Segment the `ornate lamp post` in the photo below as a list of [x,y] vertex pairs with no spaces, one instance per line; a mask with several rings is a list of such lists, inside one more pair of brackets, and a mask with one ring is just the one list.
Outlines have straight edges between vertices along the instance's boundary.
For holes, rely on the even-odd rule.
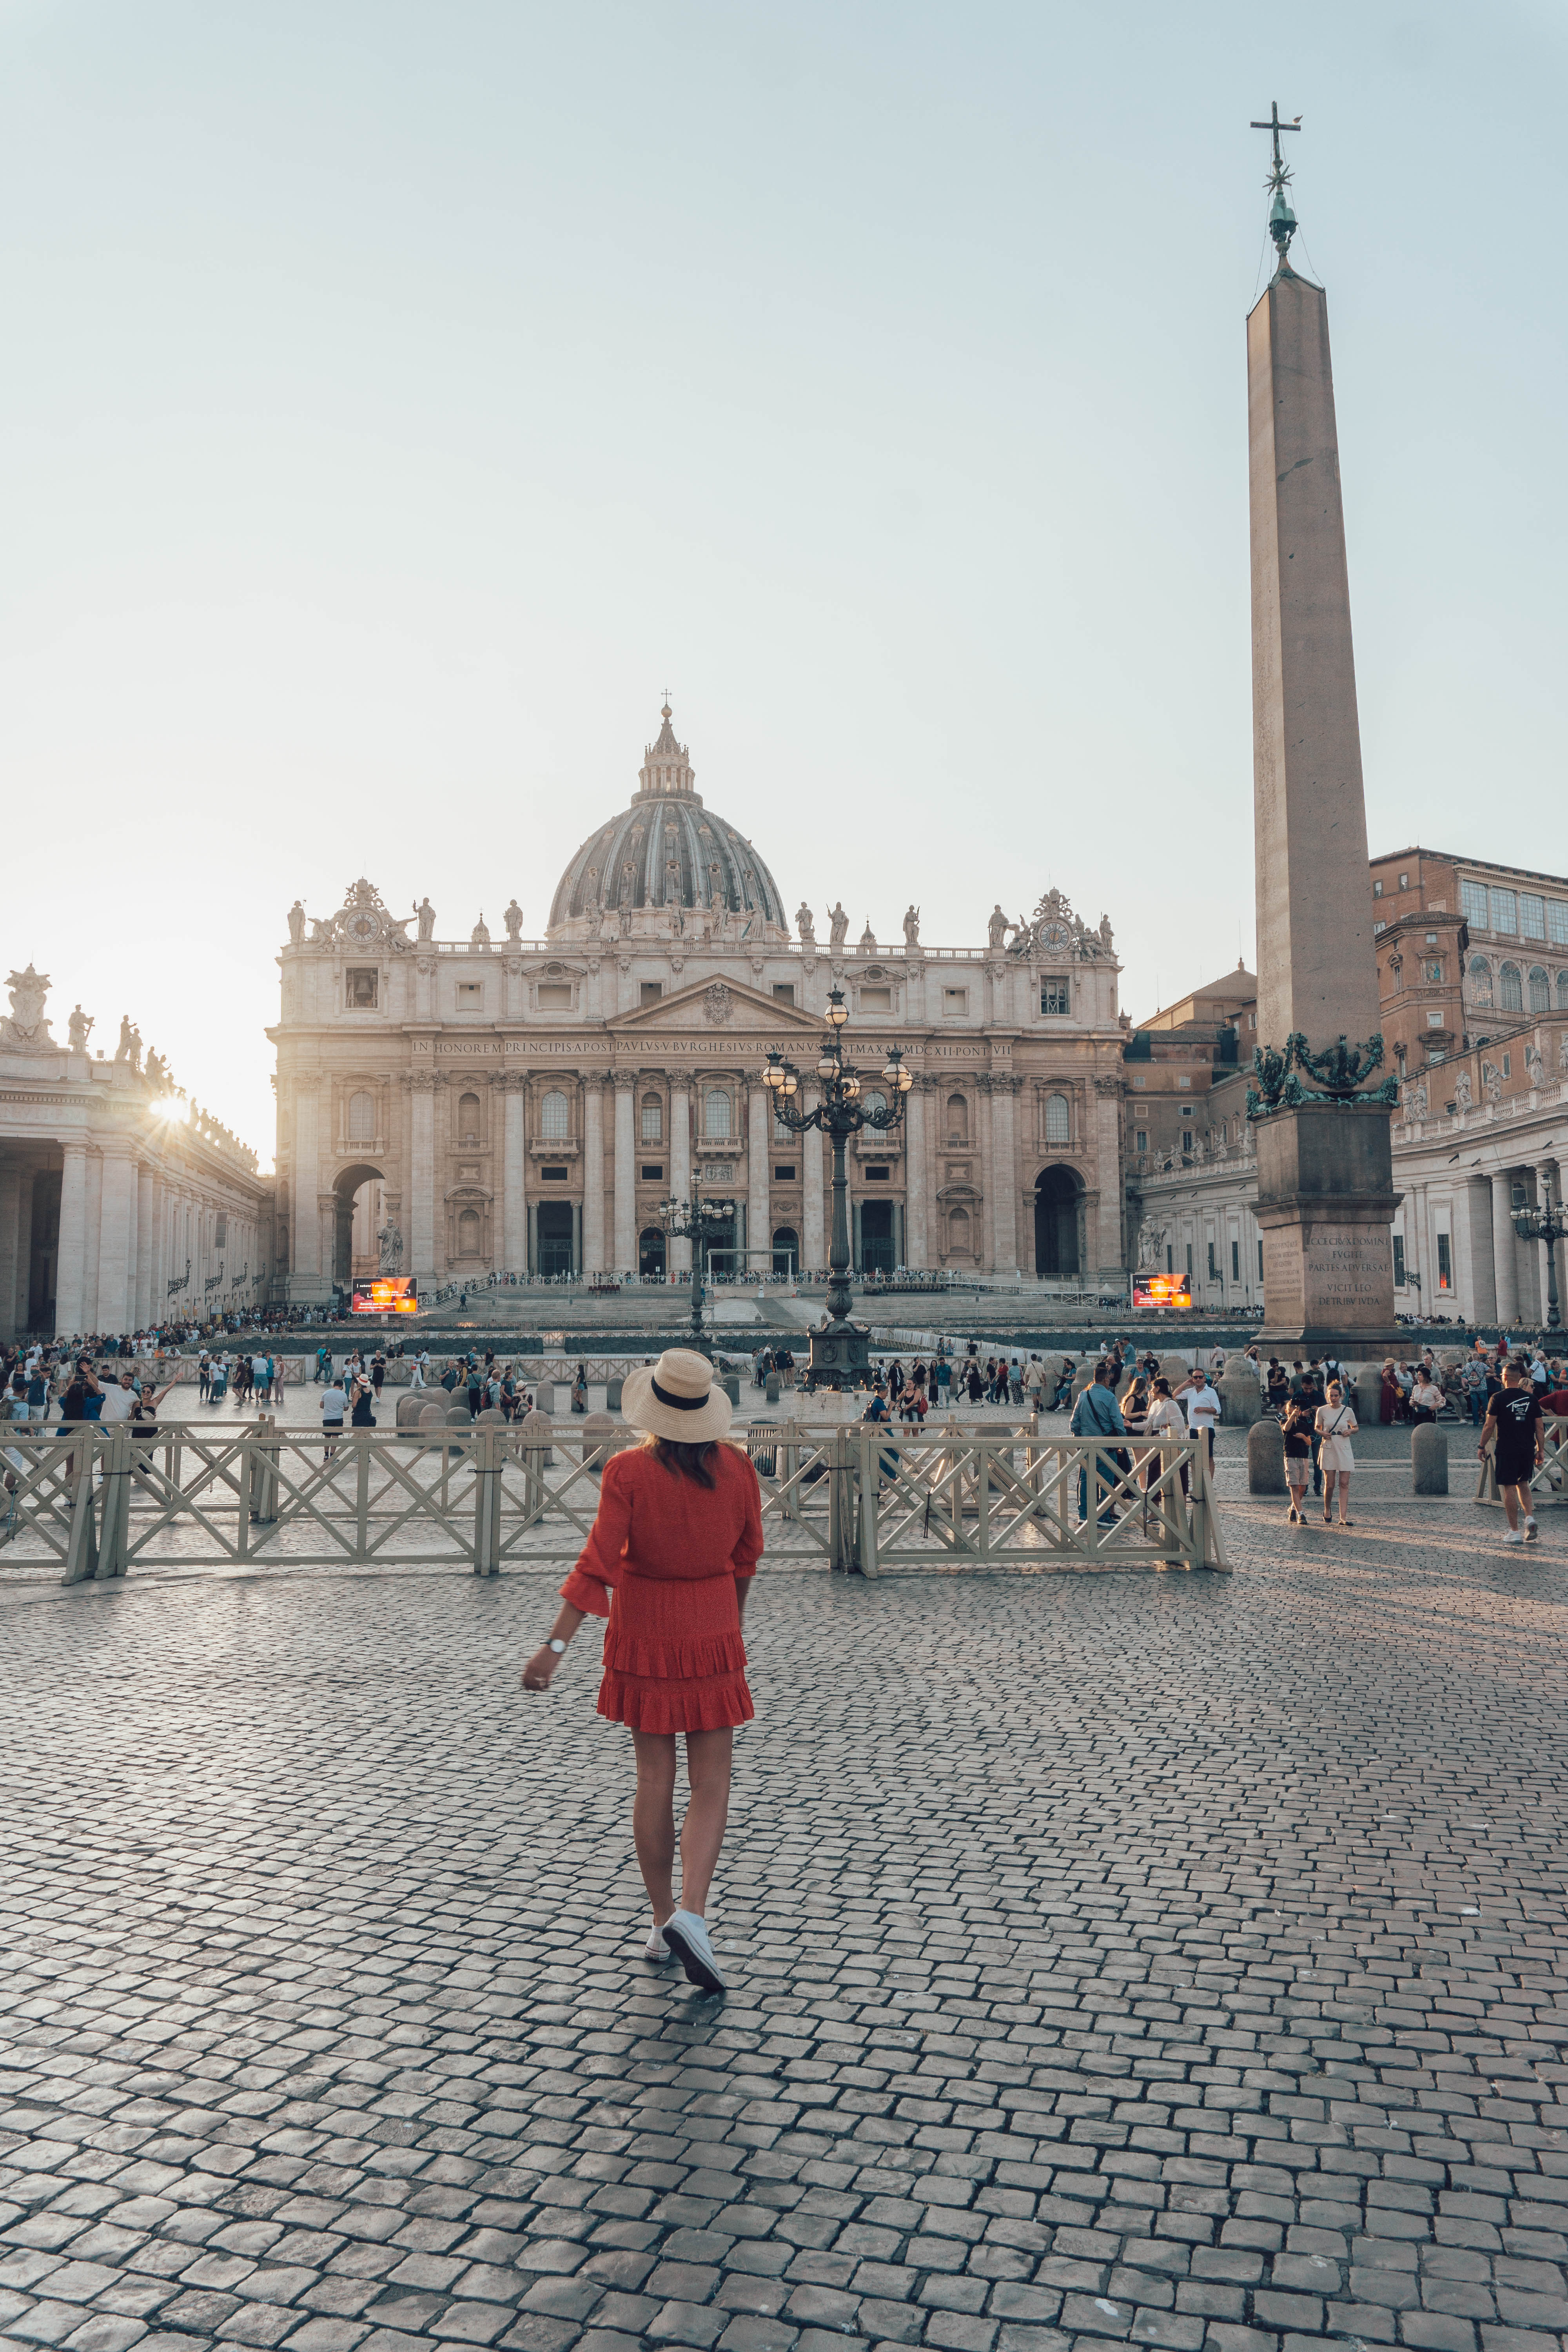
[[1521,1237],[1545,1243],[1547,1253],[1548,1286],[1547,1327],[1555,1329],[1562,1325],[1556,1267],[1556,1246],[1568,1232],[1568,1218],[1561,1202],[1553,1209],[1549,1181],[1542,1178],[1543,1200],[1541,1206],[1518,1208],[1512,1212],[1512,1224]]
[[869,1367],[866,1336],[848,1322],[851,1295],[846,1149],[848,1137],[867,1128],[885,1132],[899,1127],[914,1076],[903,1066],[900,1048],[890,1047],[881,1073],[891,1098],[880,1106],[867,1107],[861,1102],[862,1078],[842,1057],[842,1033],[849,1013],[840,989],[830,992],[826,1012],[827,1028],[816,1070],[822,1096],[816,1108],[805,1112],[794,1107],[801,1074],[775,1050],[761,1077],[773,1095],[775,1118],[795,1133],[818,1128],[830,1140],[833,1159],[833,1213],[827,1300],[829,1328],[812,1333],[807,1386],[853,1387]]
[[689,1238],[693,1243],[690,1292],[691,1347],[699,1352],[709,1352],[702,1324],[702,1307],[705,1295],[702,1278],[703,1245],[733,1219],[736,1205],[732,1199],[705,1200],[700,1195],[700,1175],[694,1176],[689,1201],[667,1197],[658,1203],[658,1211],[665,1234],[670,1238]]

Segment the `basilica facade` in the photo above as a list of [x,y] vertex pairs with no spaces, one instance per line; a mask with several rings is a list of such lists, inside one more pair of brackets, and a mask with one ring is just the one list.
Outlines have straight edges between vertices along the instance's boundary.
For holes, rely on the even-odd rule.
[[667,705],[629,803],[586,839],[559,880],[543,940],[525,940],[515,898],[493,938],[481,916],[467,938],[438,940],[429,901],[396,919],[365,879],[331,919],[309,923],[297,902],[280,958],[276,1297],[321,1302],[351,1278],[374,1200],[382,1265],[435,1284],[510,1275],[645,1277],[689,1273],[691,1244],[665,1238],[658,1203],[700,1190],[734,1206],[712,1246],[717,1269],[816,1273],[827,1265],[831,1164],[822,1137],[779,1126],[761,1073],[773,1048],[797,1065],[807,1108],[829,991],[840,989],[848,1009],[846,1050],[872,1092],[890,1045],[916,1076],[900,1127],[858,1137],[848,1150],[853,1249],[858,1270],[933,1269],[1121,1282],[1124,1265],[1121,1103],[1126,1037],[1110,923],[1091,929],[1055,891],[1026,919],[992,909],[984,946],[928,947],[911,905],[897,943],[851,938],[844,908],[789,912],[769,866],[750,841],[707,806]]

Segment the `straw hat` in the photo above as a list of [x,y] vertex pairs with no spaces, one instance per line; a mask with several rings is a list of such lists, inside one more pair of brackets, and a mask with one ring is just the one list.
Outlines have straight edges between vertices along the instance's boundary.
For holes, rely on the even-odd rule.
[[714,1385],[712,1366],[707,1358],[689,1349],[666,1349],[655,1366],[640,1368],[627,1374],[624,1382],[622,1408],[625,1420],[632,1426],[673,1442],[698,1444],[724,1438],[730,1429],[732,1409],[727,1393]]

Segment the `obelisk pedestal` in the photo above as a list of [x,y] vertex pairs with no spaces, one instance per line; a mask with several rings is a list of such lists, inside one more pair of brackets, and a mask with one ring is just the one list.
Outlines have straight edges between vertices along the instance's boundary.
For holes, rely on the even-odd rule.
[[1377,1078],[1382,1051],[1352,644],[1326,296],[1284,262],[1248,320],[1258,1022],[1252,1116],[1258,1154],[1258,1223],[1263,1234],[1265,1340],[1349,1356],[1387,1344],[1394,1333],[1391,1224],[1394,1209],[1388,1090]]

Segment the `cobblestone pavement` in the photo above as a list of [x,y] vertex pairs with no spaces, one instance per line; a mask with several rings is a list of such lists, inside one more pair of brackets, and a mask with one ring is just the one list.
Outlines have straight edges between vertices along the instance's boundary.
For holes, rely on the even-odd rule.
[[595,1660],[577,1652],[548,1700],[522,1700],[515,1664],[549,1620],[552,1579],[432,1576],[175,1579],[0,1593],[4,1966],[0,1972],[0,2334],[7,2345],[173,2352],[219,2345],[391,2352],[433,2344],[626,2352],[641,2343],[746,2352],[899,2344],[954,2352],[1055,2352],[1127,2342],[1200,2352],[1282,2352],[1318,2339],[1506,2352],[1568,2332],[1563,1816],[1568,1513],[1528,1552],[1500,1550],[1496,1517],[1454,1502],[1375,1501],[1354,1534],[1288,1536],[1271,1506],[1227,1508],[1236,1575],[879,1583],[763,1571],[750,1617],[759,1720],[740,1738],[737,1805],[714,1917],[732,1990],[720,2003],[638,1957],[646,1921],[627,1836],[629,1741],[594,1717]]

